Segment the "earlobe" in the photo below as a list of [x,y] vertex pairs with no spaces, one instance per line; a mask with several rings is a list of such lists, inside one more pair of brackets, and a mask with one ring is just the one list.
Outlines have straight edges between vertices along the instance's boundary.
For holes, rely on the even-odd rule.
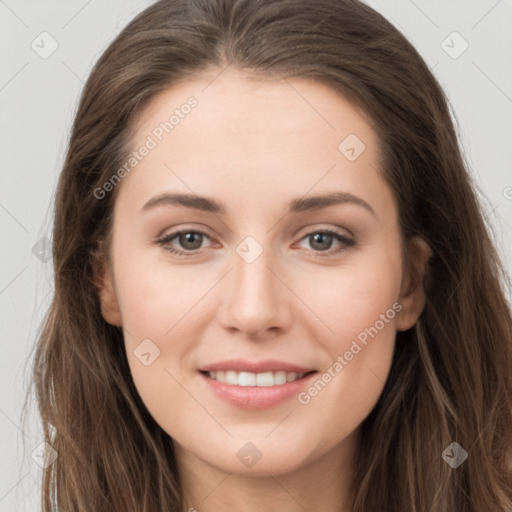
[[105,260],[105,255],[101,254],[95,258],[94,281],[95,288],[97,292],[101,308],[101,314],[105,321],[110,324],[118,327],[122,327],[121,315],[114,287],[112,274]]
[[424,279],[428,271],[428,262],[433,253],[429,245],[421,237],[417,236],[408,240],[408,260],[402,285],[401,295],[399,301],[402,306],[402,308],[396,318],[396,328],[400,331],[405,331],[414,325],[423,311],[426,301],[426,293],[424,285]]

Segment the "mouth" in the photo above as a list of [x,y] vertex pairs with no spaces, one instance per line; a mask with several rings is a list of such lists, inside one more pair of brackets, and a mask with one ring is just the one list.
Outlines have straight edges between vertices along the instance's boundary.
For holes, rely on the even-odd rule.
[[268,409],[293,398],[299,394],[311,381],[319,371],[274,360],[269,360],[257,363],[240,360],[231,360],[210,365],[199,369],[199,373],[208,391],[212,393],[223,401],[239,409],[254,410]]
[[300,380],[307,376],[316,372],[316,370],[301,373],[295,372],[288,372],[283,370],[275,371],[270,371],[258,373],[243,371],[238,372],[234,370],[222,371],[199,371],[204,375],[209,378],[218,382],[232,386],[247,387],[270,387],[279,386]]

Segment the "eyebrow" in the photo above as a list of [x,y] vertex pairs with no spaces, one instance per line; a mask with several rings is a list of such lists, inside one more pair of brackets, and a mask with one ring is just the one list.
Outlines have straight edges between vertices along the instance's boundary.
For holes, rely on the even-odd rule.
[[[347,192],[338,191],[321,195],[299,198],[291,200],[288,204],[288,213],[300,213],[314,211],[334,205],[343,204],[350,204],[361,206],[375,216],[376,214],[372,207],[364,200],[354,195]],[[178,193],[178,194],[163,193],[150,199],[142,208],[143,212],[155,207],[164,205],[173,206],[181,206],[217,214],[226,214],[226,209],[222,204],[211,198],[189,194]]]

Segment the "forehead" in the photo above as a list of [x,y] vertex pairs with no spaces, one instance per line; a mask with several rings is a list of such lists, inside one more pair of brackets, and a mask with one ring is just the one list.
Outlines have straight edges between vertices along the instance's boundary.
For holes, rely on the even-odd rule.
[[[370,128],[371,120],[337,90],[313,79],[301,78],[259,77],[228,67],[227,69],[207,72],[193,80],[178,83],[153,98],[138,117],[134,127],[134,143],[142,142],[142,137],[170,119],[175,112],[180,117],[172,122],[176,132],[178,125],[193,127],[195,131],[204,130],[211,136],[217,133],[236,132],[242,127],[245,133],[272,134],[271,128],[284,130],[288,133],[308,131],[312,135],[333,132],[339,136],[349,129],[365,139],[373,138],[374,134]],[[197,104],[188,114],[180,112],[190,98],[194,98]],[[188,118],[187,123],[181,122]]]
[[232,196],[235,189],[241,206],[250,198],[272,197],[276,201],[307,194],[310,189],[316,192],[343,187],[348,192],[380,193],[384,189],[379,171],[379,150],[377,137],[363,114],[336,90],[322,83],[302,78],[285,79],[281,78],[259,79],[240,71],[229,68],[219,73],[219,69],[197,79],[178,84],[159,94],[146,107],[133,127],[132,150],[136,150],[151,141],[151,148],[125,181],[132,193],[145,198],[162,191],[162,187],[177,187],[185,192],[194,192],[200,195]]

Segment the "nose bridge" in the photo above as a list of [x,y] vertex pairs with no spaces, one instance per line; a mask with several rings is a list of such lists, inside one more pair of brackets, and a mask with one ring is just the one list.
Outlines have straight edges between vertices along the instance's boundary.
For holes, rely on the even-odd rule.
[[251,336],[271,328],[283,327],[289,317],[286,313],[288,306],[283,285],[270,269],[273,269],[275,260],[268,236],[265,246],[253,237],[246,237],[235,249],[229,296],[226,296],[223,302],[221,320],[226,328],[235,328]]
[[277,290],[276,289],[275,277],[269,269],[272,265],[272,251],[268,244],[264,247],[252,237],[246,237],[236,248],[237,255],[235,259],[234,278],[235,282],[234,289],[235,295],[248,307],[258,306],[262,311],[265,307],[270,310],[272,301],[276,299]]

